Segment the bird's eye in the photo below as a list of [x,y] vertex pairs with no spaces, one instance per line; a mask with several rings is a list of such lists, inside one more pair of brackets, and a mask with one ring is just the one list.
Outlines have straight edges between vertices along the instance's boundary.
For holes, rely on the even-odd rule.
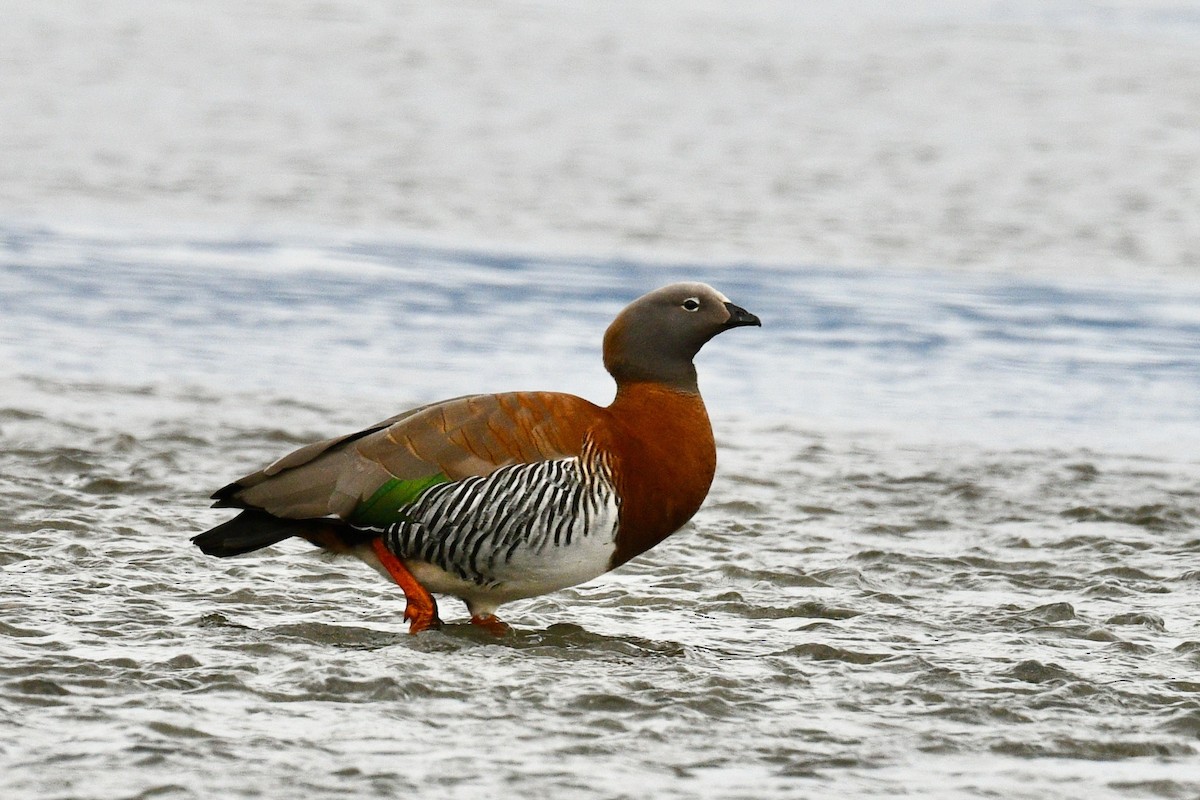
[[696,298],[687,298],[682,304],[682,308],[690,312],[696,312],[700,307],[700,301]]

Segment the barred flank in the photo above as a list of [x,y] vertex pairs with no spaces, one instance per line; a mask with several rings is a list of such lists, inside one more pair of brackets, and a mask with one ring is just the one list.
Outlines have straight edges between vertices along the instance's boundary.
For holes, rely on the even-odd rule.
[[522,550],[538,555],[550,548],[570,547],[575,538],[592,534],[593,522],[606,506],[618,503],[611,478],[611,467],[606,456],[586,445],[580,457],[506,466],[485,477],[477,477],[436,485],[424,492],[404,513],[406,518],[387,527],[383,538],[388,548],[401,557],[424,560],[483,587],[495,584],[490,576]]

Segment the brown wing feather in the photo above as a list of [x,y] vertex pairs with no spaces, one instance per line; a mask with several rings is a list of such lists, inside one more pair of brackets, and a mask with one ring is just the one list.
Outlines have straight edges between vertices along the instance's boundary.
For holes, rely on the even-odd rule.
[[452,480],[489,473],[506,464],[533,462],[578,455],[587,432],[604,410],[578,397],[564,394],[524,392],[463,397],[414,409],[359,432],[302,447],[260,471],[247,475],[216,493],[217,505],[261,509],[277,517],[300,519],[335,516],[344,518],[388,480],[422,478],[442,473]]

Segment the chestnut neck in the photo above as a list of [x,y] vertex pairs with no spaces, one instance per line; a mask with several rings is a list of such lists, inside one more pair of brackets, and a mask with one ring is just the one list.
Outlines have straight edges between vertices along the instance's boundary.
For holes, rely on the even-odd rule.
[[716,451],[709,418],[700,393],[682,391],[657,382],[622,382],[618,387],[617,396],[609,407],[611,440],[606,443],[616,461],[614,478],[622,501],[616,551],[611,565],[616,566],[654,546],[687,522],[698,509],[706,496],[715,473]]

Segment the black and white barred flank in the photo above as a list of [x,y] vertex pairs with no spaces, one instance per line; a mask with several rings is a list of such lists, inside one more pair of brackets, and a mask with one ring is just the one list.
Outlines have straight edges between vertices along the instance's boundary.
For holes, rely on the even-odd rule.
[[498,573],[516,557],[545,556],[550,549],[569,548],[587,538],[599,536],[615,542],[616,522],[611,510],[619,505],[607,460],[591,450],[581,457],[505,466],[488,475],[432,486],[404,511],[405,519],[389,526],[384,533],[385,546],[400,557],[428,562],[467,581],[486,587],[499,583]]

